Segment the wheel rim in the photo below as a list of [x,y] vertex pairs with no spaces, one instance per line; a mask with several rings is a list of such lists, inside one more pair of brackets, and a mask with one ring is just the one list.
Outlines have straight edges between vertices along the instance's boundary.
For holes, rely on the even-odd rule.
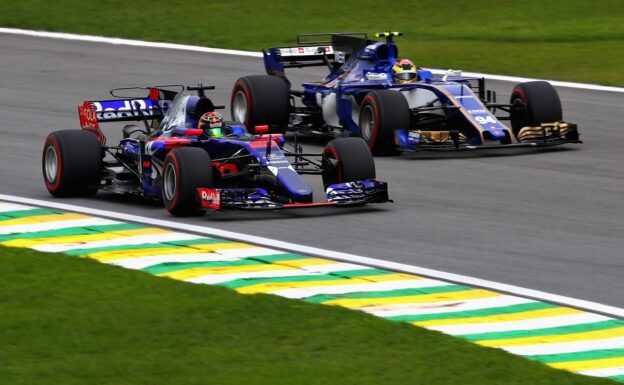
[[360,129],[362,138],[366,141],[370,142],[373,136],[374,128],[375,130],[374,112],[371,106],[367,104],[364,108],[361,114],[360,121]]
[[56,181],[58,173],[58,156],[55,147],[52,145],[47,148],[45,156],[45,176],[47,181],[52,184]]
[[165,168],[163,184],[163,188],[165,199],[168,201],[172,201],[175,195],[177,181],[177,177],[175,168],[173,164],[169,163]]
[[233,102],[232,108],[235,121],[246,123],[248,107],[246,95],[243,90],[239,90],[235,95]]

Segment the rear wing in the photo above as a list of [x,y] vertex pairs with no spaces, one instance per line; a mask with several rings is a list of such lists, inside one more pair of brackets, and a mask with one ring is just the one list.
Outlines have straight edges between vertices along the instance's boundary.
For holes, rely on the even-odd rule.
[[[118,88],[111,91],[111,95],[119,99],[92,101],[85,101],[78,109],[80,124],[83,129],[94,133],[102,145],[106,143],[106,139],[99,127],[99,122],[142,121],[146,119],[156,120],[161,119],[174,98],[179,92],[157,87],[143,88],[134,87],[130,88]],[[148,91],[147,97],[141,98],[124,98],[119,94],[133,90]],[[179,86],[182,91],[185,87]],[[170,86],[159,86],[162,87],[172,87]]]
[[372,43],[364,32],[342,32],[340,33],[327,33],[301,34],[297,35],[297,46],[270,48],[267,54],[263,49],[263,54],[266,72],[270,75],[285,77],[284,68],[298,68],[314,66],[328,66],[331,71],[335,71],[352,55]]

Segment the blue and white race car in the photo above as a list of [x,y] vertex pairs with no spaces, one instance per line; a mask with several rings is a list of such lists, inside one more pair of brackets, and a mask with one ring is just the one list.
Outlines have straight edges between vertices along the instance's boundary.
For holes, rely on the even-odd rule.
[[[185,93],[182,85],[175,92],[171,86],[162,87],[118,89],[111,91],[111,95],[138,91],[149,95],[132,98],[122,97],[112,100],[88,101],[78,108],[82,130],[66,130],[53,132],[48,136],[43,149],[42,167],[45,185],[52,196],[70,196],[89,195],[101,191],[137,195],[154,200],[162,200],[167,210],[175,216],[202,214],[205,209],[222,210],[245,209],[276,209],[333,205],[348,206],[389,201],[386,183],[376,180],[374,160],[367,145],[360,138],[345,138],[333,140],[318,154],[304,153],[298,144],[289,151],[281,134],[268,134],[268,126],[256,125],[251,135],[243,123],[225,122],[213,110],[225,107],[214,105],[204,92],[214,86],[200,86],[185,88],[198,94]],[[99,126],[101,122],[125,122],[143,122],[143,126],[132,124],[123,127],[123,139],[116,145],[108,146]],[[300,174],[322,175],[326,196],[326,201],[314,202],[312,189]],[[202,126],[204,116],[214,117],[218,123]]]
[[[398,49],[392,38],[403,34],[399,32],[386,32],[375,35],[386,39],[382,42],[369,40],[365,33],[338,33],[297,35],[297,46],[273,48],[263,54],[267,74],[242,77],[234,85],[231,100],[232,117],[252,127],[256,124],[268,124],[276,132],[291,130],[329,136],[358,136],[364,139],[373,153],[385,155],[408,151],[435,150],[440,151],[545,146],[580,142],[577,126],[563,121],[560,99],[552,84],[541,81],[520,83],[513,88],[510,103],[496,103],[496,92],[486,90],[484,78],[463,77],[460,71],[449,70],[443,77],[435,77],[431,71],[414,66],[408,59],[399,60]],[[310,66],[328,66],[329,73],[322,81],[303,84],[303,90],[294,89],[284,73],[286,68],[298,68]],[[510,127],[500,121],[510,120]]]

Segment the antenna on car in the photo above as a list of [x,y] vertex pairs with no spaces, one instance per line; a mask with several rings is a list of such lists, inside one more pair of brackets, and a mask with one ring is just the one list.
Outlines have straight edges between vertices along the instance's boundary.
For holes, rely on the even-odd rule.
[[376,33],[375,36],[379,38],[382,37],[383,37],[386,39],[386,43],[393,43],[393,37],[398,36],[403,36],[403,32],[388,32],[390,31],[386,32]]
[[189,91],[197,91],[198,96],[203,97],[205,97],[205,90],[214,90],[216,86],[212,85],[205,86],[201,83],[196,86],[188,86],[185,88]]

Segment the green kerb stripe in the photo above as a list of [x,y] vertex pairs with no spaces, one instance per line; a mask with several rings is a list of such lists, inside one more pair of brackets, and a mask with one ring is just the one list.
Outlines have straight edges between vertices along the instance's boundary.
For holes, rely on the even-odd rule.
[[501,332],[481,333],[477,334],[459,335],[461,337],[473,341],[486,340],[507,339],[555,335],[560,335],[565,334],[576,333],[614,328],[620,327],[624,326],[624,322],[616,320],[604,321],[566,326],[545,328],[530,330],[520,330]]
[[310,275],[275,277],[233,279],[235,280],[220,283],[219,285],[234,289],[254,285],[269,283],[296,282],[316,281],[337,280],[379,275],[390,274],[391,272],[375,269],[362,269],[358,270],[337,272],[326,274],[316,274],[310,273]]
[[62,214],[66,212],[46,209],[33,209],[31,210],[21,210],[4,212],[0,213],[0,221],[5,220],[15,219],[34,216],[50,215],[57,214]]
[[602,350],[597,350],[578,352],[547,355],[538,355],[524,356],[527,358],[545,363],[567,362],[572,361],[581,361],[599,359],[618,357],[624,357],[624,349],[604,349]]
[[384,298],[406,296],[422,295],[472,290],[472,288],[460,285],[445,285],[443,286],[439,286],[414,289],[405,289],[385,291],[369,292],[359,292],[336,295],[318,295],[307,298],[306,301],[314,303],[321,303],[334,300],[345,299]]
[[252,265],[260,265],[264,263],[252,260],[238,260],[236,261],[217,261],[195,262],[170,262],[154,265],[140,270],[146,272],[153,274],[160,274],[177,271],[198,268],[207,268],[230,267]]
[[618,375],[620,376],[606,377],[608,378],[616,381],[620,381],[624,382],[624,375]]
[[28,239],[45,238],[66,236],[83,235],[94,234],[106,232],[111,232],[141,228],[142,226],[131,224],[117,224],[113,225],[106,225],[82,227],[72,227],[55,230],[51,230],[27,233],[22,233],[0,236],[0,242],[3,242],[18,239]]
[[259,278],[237,279],[227,282],[219,283],[218,285],[234,289],[254,285],[271,283],[294,282],[322,281],[331,280],[338,280],[342,278],[330,274],[316,275],[310,274],[312,275],[296,276],[274,277]]
[[408,315],[403,315],[387,317],[385,318],[392,320],[410,322],[446,319],[462,318],[479,317],[495,315],[508,314],[541,309],[559,307],[557,305],[541,302],[530,302],[530,303],[506,306],[455,312],[451,312],[434,314]]

